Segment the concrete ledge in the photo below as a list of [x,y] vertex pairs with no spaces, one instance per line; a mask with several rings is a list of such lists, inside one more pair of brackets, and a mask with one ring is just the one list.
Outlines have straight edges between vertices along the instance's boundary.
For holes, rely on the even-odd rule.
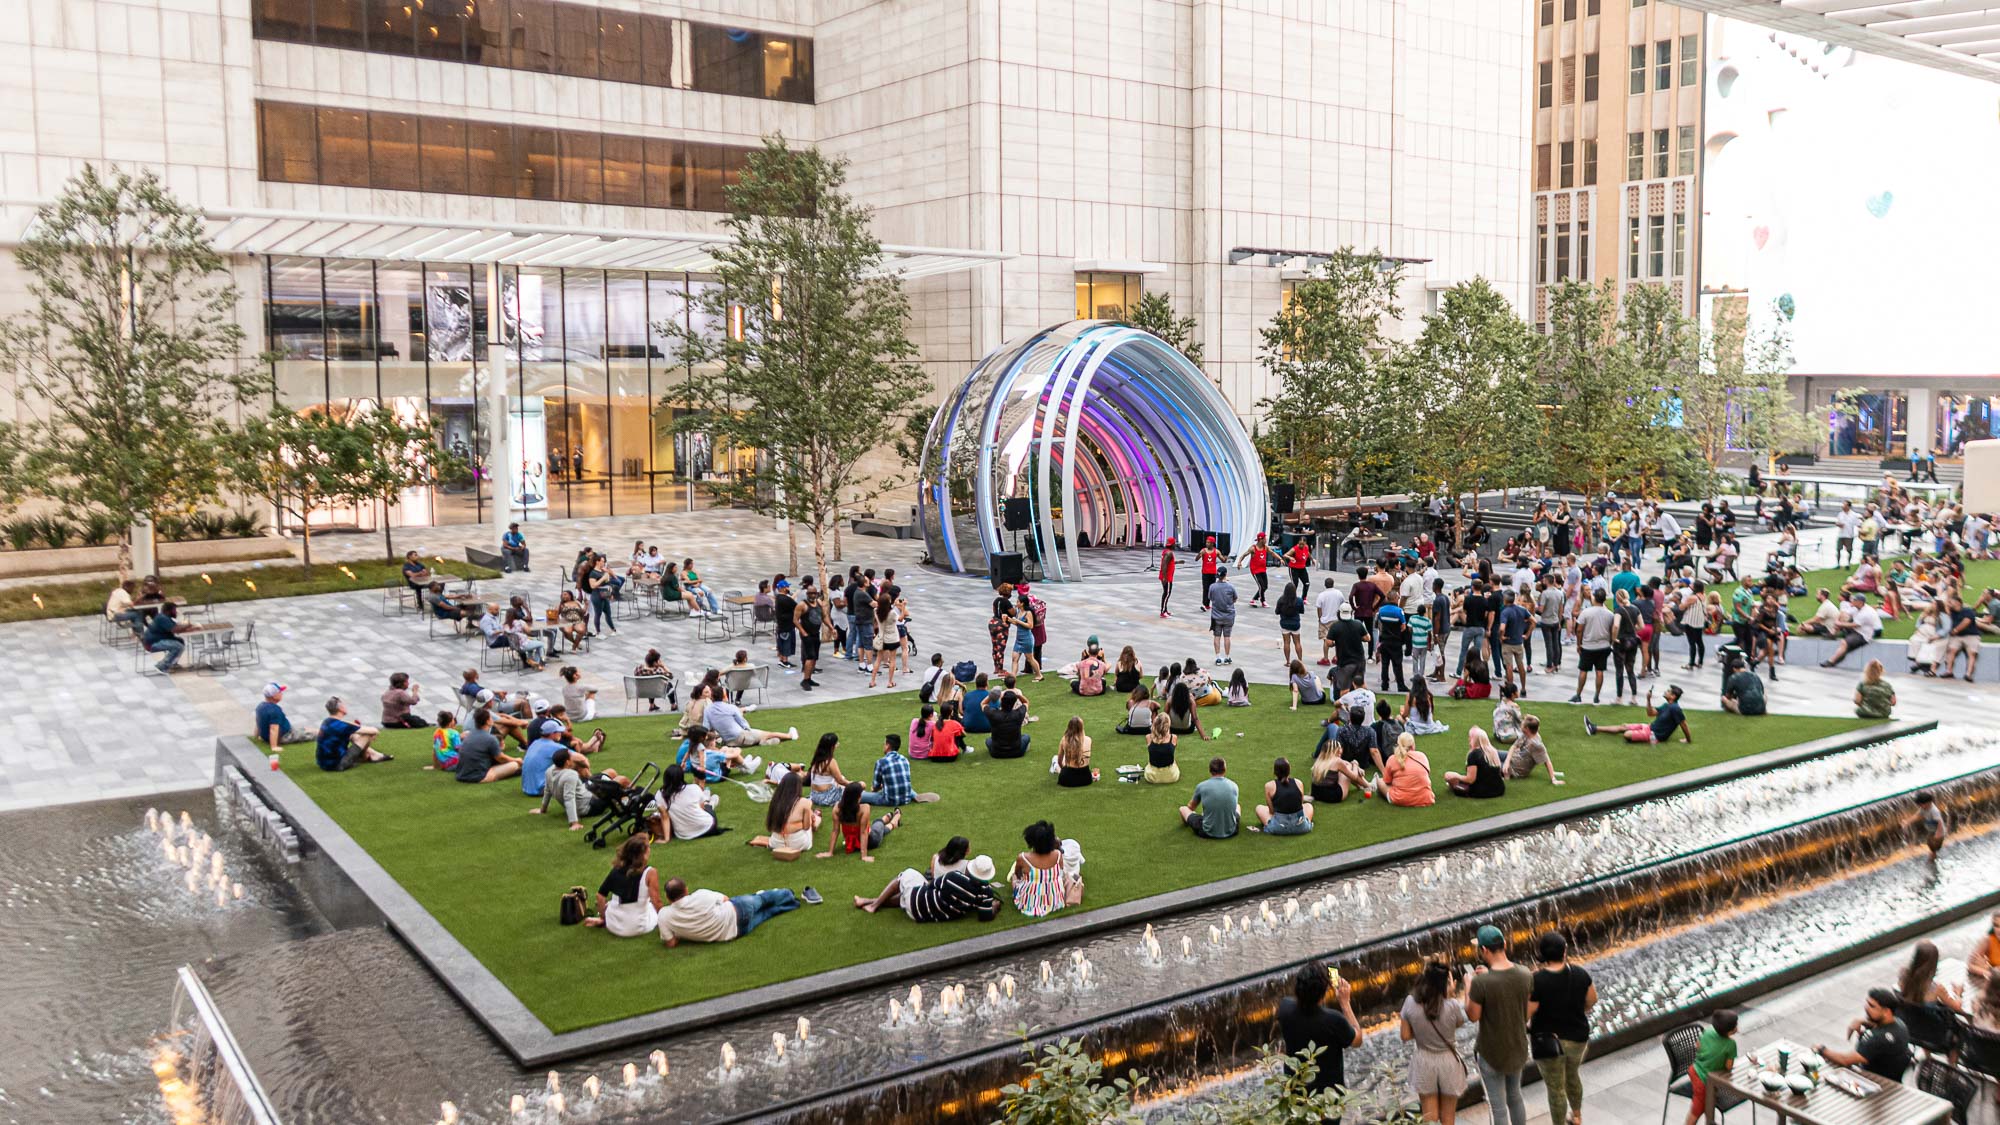
[[[285,774],[269,770],[268,757],[244,736],[218,739],[217,769],[239,768],[260,795],[295,827],[307,852],[320,852],[350,880],[388,928],[397,933],[519,1064],[528,1068],[786,1007],[804,993],[821,997],[879,988],[906,976],[927,975],[970,962],[1076,940],[1084,936],[1405,859],[1692,789],[1936,728],[1935,720],[1889,723],[1365,847],[1097,909],[1051,917],[1033,925],[980,936],[564,1033],[553,1033]],[[318,879],[306,880],[309,895]]]

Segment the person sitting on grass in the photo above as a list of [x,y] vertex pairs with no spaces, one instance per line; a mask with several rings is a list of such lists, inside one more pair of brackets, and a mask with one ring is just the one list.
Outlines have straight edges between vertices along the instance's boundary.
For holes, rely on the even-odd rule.
[[764,922],[799,908],[798,897],[788,888],[770,889],[737,896],[725,896],[719,892],[706,889],[690,890],[682,879],[672,878],[666,882],[665,893],[669,905],[659,912],[658,924],[663,944],[671,949],[683,941],[707,943],[724,942],[745,936]]
[[327,719],[322,720],[317,737],[315,760],[321,770],[332,772],[344,771],[360,764],[393,761],[393,756],[372,749],[372,743],[379,732],[376,728],[361,726],[349,720],[344,703],[338,695],[326,700]]
[[1122,648],[1113,669],[1112,690],[1123,693],[1128,693],[1141,685],[1144,679],[1144,671],[1133,646],[1128,644]]
[[253,738],[266,744],[272,754],[278,753],[280,746],[316,741],[319,732],[316,725],[294,727],[282,707],[282,696],[287,689],[286,685],[273,681],[263,685],[262,700],[255,709]]
[[960,706],[959,701],[949,701],[942,704],[939,719],[932,733],[932,745],[928,760],[935,762],[954,762],[966,752],[965,741],[965,729],[959,720]]
[[654,931],[658,924],[658,912],[662,904],[660,881],[657,870],[650,866],[651,836],[641,831],[629,838],[620,848],[613,866],[598,888],[595,916],[584,919],[585,926],[600,927],[615,937],[635,937]]
[[1436,802],[1431,782],[1431,769],[1427,756],[1416,749],[1414,737],[1405,732],[1397,736],[1392,754],[1384,763],[1379,789],[1389,805],[1400,807],[1428,807]]
[[1186,679],[1182,678],[1175,682],[1168,698],[1169,702],[1166,710],[1173,730],[1178,734],[1198,734],[1203,740],[1212,740],[1212,736],[1202,724],[1198,714],[1195,695]]
[[459,759],[455,772],[456,780],[465,783],[490,783],[519,775],[520,760],[505,753],[493,731],[493,713],[481,706],[472,715],[473,729],[463,735],[459,743]]
[[423,768],[427,770],[454,771],[460,758],[459,748],[463,733],[457,724],[456,717],[451,711],[442,710],[437,713],[436,727],[433,733],[433,760]]
[[919,716],[911,721],[908,732],[908,756],[913,760],[923,760],[930,757],[934,741],[936,724],[934,707],[927,703],[921,707]]
[[395,672],[389,678],[388,687],[381,697],[381,729],[424,729],[429,725],[414,714],[414,707],[420,703],[419,687],[413,684],[407,672]]
[[1031,736],[1023,733],[1022,728],[1028,717],[1028,709],[1018,692],[1008,689],[997,696],[989,695],[983,706],[983,716],[991,733],[985,744],[990,756],[997,759],[1023,758],[1031,742]]
[[1495,705],[1492,715],[1493,728],[1491,737],[1494,742],[1504,745],[1512,745],[1520,736],[1522,725],[1522,713],[1517,701],[1518,687],[1510,680],[1501,686],[1501,702]]
[[1273,779],[1265,784],[1265,803],[1257,805],[1254,810],[1259,822],[1259,830],[1265,834],[1278,836],[1307,834],[1313,830],[1313,804],[1296,779],[1292,777],[1290,762],[1281,756],[1273,762]]
[[661,774],[661,786],[654,799],[648,827],[655,839],[693,840],[721,834],[728,830],[718,825],[715,813],[720,796],[710,791],[700,777],[688,774],[678,763],[666,767]]
[[1288,666],[1288,677],[1291,696],[1291,710],[1296,711],[1302,702],[1310,706],[1322,705],[1327,699],[1323,686],[1314,674],[1309,673],[1301,659],[1293,659]]
[[1394,747],[1398,739],[1406,731],[1406,725],[1394,716],[1394,711],[1389,700],[1385,698],[1377,698],[1374,707],[1374,721],[1369,725],[1375,737],[1375,744],[1379,752]]
[[909,759],[901,753],[901,740],[899,735],[891,733],[884,736],[883,754],[875,764],[872,776],[873,787],[863,793],[862,801],[877,808],[892,808],[915,803],[929,803],[939,800],[937,793],[917,793],[912,784]]
[[1057,768],[1057,784],[1062,787],[1086,787],[1098,779],[1100,772],[1090,766],[1092,740],[1084,731],[1082,717],[1072,715],[1059,741],[1055,764]]
[[873,817],[873,808],[862,800],[863,788],[859,782],[850,782],[844,787],[840,801],[834,806],[833,825],[829,831],[826,851],[817,854],[817,858],[831,858],[838,847],[850,854],[858,852],[863,862],[874,862],[872,854],[901,823],[901,809],[893,809],[883,817]]
[[986,717],[985,705],[992,693],[989,687],[988,674],[981,672],[976,675],[971,689],[965,692],[961,708],[961,720],[967,733],[990,734],[991,728]]
[[738,748],[725,746],[713,732],[700,724],[687,728],[686,736],[677,749],[675,763],[683,768],[690,777],[698,777],[707,783],[721,782],[732,770],[753,773],[762,767],[762,759],[754,756],[745,757]]
[[1351,791],[1367,791],[1366,769],[1346,759],[1339,736],[1340,722],[1330,718],[1323,728],[1322,736],[1316,748],[1310,770],[1311,795],[1317,803],[1334,804],[1343,801]]
[[890,881],[874,900],[855,896],[854,907],[873,914],[885,906],[899,906],[914,923],[948,922],[971,916],[982,922],[992,922],[998,915],[999,904],[992,885],[996,869],[990,856],[980,855],[961,862],[962,866],[926,877],[913,868],[906,868]]
[[747,841],[748,845],[768,848],[776,859],[790,862],[811,850],[813,834],[822,821],[818,809],[805,797],[803,777],[796,770],[787,770],[779,780],[767,810],[765,821],[766,834],[754,837]]
[[1072,889],[1067,878],[1061,842],[1050,822],[1043,820],[1029,825],[1022,834],[1028,850],[1018,854],[1010,870],[1009,879],[1016,909],[1026,917],[1045,917],[1081,899],[1081,883]]
[[1409,733],[1419,736],[1449,732],[1449,725],[1438,720],[1435,710],[1434,697],[1423,677],[1417,677],[1411,684],[1411,690],[1406,696],[1399,715]]
[[1172,731],[1170,721],[1164,712],[1155,712],[1148,734],[1147,762],[1143,776],[1148,784],[1175,784],[1181,779],[1176,760],[1178,736]]
[[1226,776],[1226,761],[1220,756],[1210,759],[1209,776],[1195,787],[1191,800],[1176,810],[1177,819],[1192,830],[1197,838],[1215,840],[1231,838],[1237,833],[1240,817],[1239,790],[1235,783]]
[[1626,741],[1634,743],[1661,744],[1671,741],[1677,730],[1682,736],[1683,742],[1692,744],[1691,729],[1679,701],[1683,695],[1679,685],[1668,685],[1665,694],[1665,702],[1656,708],[1653,704],[1653,690],[1648,691],[1645,704],[1649,722],[1624,724],[1598,725],[1586,716],[1585,725],[1587,735],[1606,733],[1623,736]]
[[1842,586],[1841,591],[1844,595],[1856,593],[1871,594],[1880,592],[1883,581],[1883,573],[1879,564],[1871,559],[1864,558],[1861,564]]
[[1858,717],[1882,720],[1891,718],[1893,709],[1897,702],[1897,696],[1893,686],[1886,681],[1885,668],[1880,660],[1872,659],[1864,667],[1863,679],[1857,686],[1854,696],[1855,712]]
[[1250,707],[1249,687],[1246,673],[1242,668],[1234,670],[1225,693],[1225,703],[1231,707]]
[[1086,649],[1075,667],[1075,678],[1071,683],[1071,693],[1086,697],[1102,695],[1106,690],[1105,676],[1109,666],[1097,652]]
[[545,771],[542,800],[538,807],[530,810],[530,814],[545,814],[552,803],[560,803],[571,831],[581,830],[582,819],[600,816],[607,810],[606,792],[622,791],[628,782],[622,776],[608,769],[594,777],[586,756],[566,746],[556,751]]
[[1529,777],[1538,763],[1544,768],[1551,784],[1560,786],[1566,783],[1558,778],[1547,749],[1539,735],[1540,723],[1538,716],[1528,715],[1522,719],[1522,736],[1512,748],[1502,753],[1502,774],[1509,780],[1523,780]]
[[1131,690],[1127,698],[1127,719],[1114,729],[1114,733],[1129,735],[1145,735],[1151,730],[1154,717],[1160,713],[1160,707],[1144,684],[1140,683]]
[[704,724],[727,747],[748,748],[798,740],[798,732],[795,726],[784,732],[768,731],[750,727],[740,706],[726,696],[726,692],[709,702],[703,717]]
[[1455,796],[1479,799],[1503,796],[1506,790],[1501,759],[1484,730],[1474,725],[1468,733],[1467,773],[1446,772],[1445,779],[1448,788]]
[[1720,699],[1723,710],[1746,717],[1763,716],[1766,712],[1765,686],[1758,675],[1748,667],[1739,667],[1724,680]]
[[493,730],[497,737],[511,740],[524,749],[531,740],[528,731],[531,720],[520,713],[530,705],[529,698],[525,692],[516,698],[501,698],[501,693],[483,690],[474,699],[475,707],[488,710],[491,716]]

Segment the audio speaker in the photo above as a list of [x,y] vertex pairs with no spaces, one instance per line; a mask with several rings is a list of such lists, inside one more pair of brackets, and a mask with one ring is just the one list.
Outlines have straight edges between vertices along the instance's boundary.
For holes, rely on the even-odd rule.
[[1032,524],[1031,500],[1024,498],[1009,498],[1004,501],[1003,526],[1005,530],[1014,531],[1028,530]]
[[1288,482],[1282,482],[1273,485],[1271,492],[1271,505],[1274,513],[1280,515],[1288,514],[1293,511],[1296,499],[1295,485]]
[[989,555],[989,578],[995,589],[1004,584],[1019,584],[1023,577],[1023,558],[1019,552],[996,552]]
[[1189,533],[1187,541],[1186,550],[1190,552],[1197,552],[1204,548],[1209,533],[1205,529],[1197,528],[1192,528]]
[[1217,549],[1225,561],[1233,557],[1230,532],[1213,532],[1216,542]]

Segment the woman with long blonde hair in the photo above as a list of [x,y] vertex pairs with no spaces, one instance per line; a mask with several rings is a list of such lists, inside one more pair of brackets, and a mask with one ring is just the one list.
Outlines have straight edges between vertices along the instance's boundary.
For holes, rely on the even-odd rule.
[[1084,731],[1084,724],[1080,716],[1072,715],[1059,742],[1057,751],[1058,785],[1062,787],[1087,787],[1098,778],[1099,772],[1090,766],[1092,741]]
[[1499,755],[1484,729],[1475,726],[1469,729],[1468,740],[1467,773],[1446,772],[1445,779],[1448,787],[1455,796],[1473,798],[1486,798],[1502,796],[1506,789]]

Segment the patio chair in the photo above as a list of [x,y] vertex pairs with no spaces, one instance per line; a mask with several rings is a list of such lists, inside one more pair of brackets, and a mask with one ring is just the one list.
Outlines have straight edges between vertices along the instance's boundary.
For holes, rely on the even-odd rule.
[[[1692,1080],[1688,1071],[1694,1062],[1704,1025],[1693,1023],[1671,1030],[1663,1037],[1662,1044],[1668,1059],[1669,1071],[1662,1111],[1662,1125],[1665,1125],[1671,1101],[1675,1097],[1692,1099]],[[1729,1112],[1747,1101],[1742,1096],[1718,1090],[1715,1100],[1715,1111],[1726,1120]],[[1755,1119],[1755,1106],[1752,1102],[1751,1114],[1753,1123]]]
[[751,606],[751,621],[749,635],[753,639],[759,635],[760,626],[768,627],[769,631],[775,633],[776,617],[776,606],[759,604]]
[[640,702],[666,699],[671,693],[674,683],[673,676],[648,676],[642,677],[627,675],[623,677],[627,712],[634,714],[642,713],[636,704]]
[[1917,1090],[1949,1102],[1952,1107],[1951,1120],[1959,1125],[1967,1125],[1971,1106],[1978,1091],[1978,1082],[1970,1073],[1941,1059],[1927,1058],[1919,1062],[1915,1082]]
[[727,668],[722,670],[722,680],[732,699],[741,699],[746,691],[755,688],[759,703],[763,701],[770,675],[770,665],[753,665],[745,668]]
[[256,622],[245,622],[241,635],[230,635],[222,640],[227,666],[231,668],[244,667],[261,664],[261,653],[256,636]]
[[718,642],[732,639],[736,634],[734,627],[728,616],[703,614],[697,617],[698,629],[698,639],[704,642]]
[[519,653],[511,643],[496,647],[482,643],[479,668],[483,671],[496,669],[502,671],[518,670],[521,666]]
[[1902,1001],[1897,1004],[1896,1014],[1904,1023],[1909,1032],[1911,1044],[1923,1050],[1927,1058],[1933,1056],[1944,1056],[1954,1059],[1964,1040],[1964,1026],[1957,1014],[1939,1004]]
[[663,620],[677,617],[683,619],[690,617],[690,611],[686,601],[679,599],[670,599],[656,595],[654,611],[656,618]]
[[386,616],[399,615],[410,603],[411,596],[414,592],[408,584],[399,579],[392,579],[385,582],[382,591],[381,615]]

